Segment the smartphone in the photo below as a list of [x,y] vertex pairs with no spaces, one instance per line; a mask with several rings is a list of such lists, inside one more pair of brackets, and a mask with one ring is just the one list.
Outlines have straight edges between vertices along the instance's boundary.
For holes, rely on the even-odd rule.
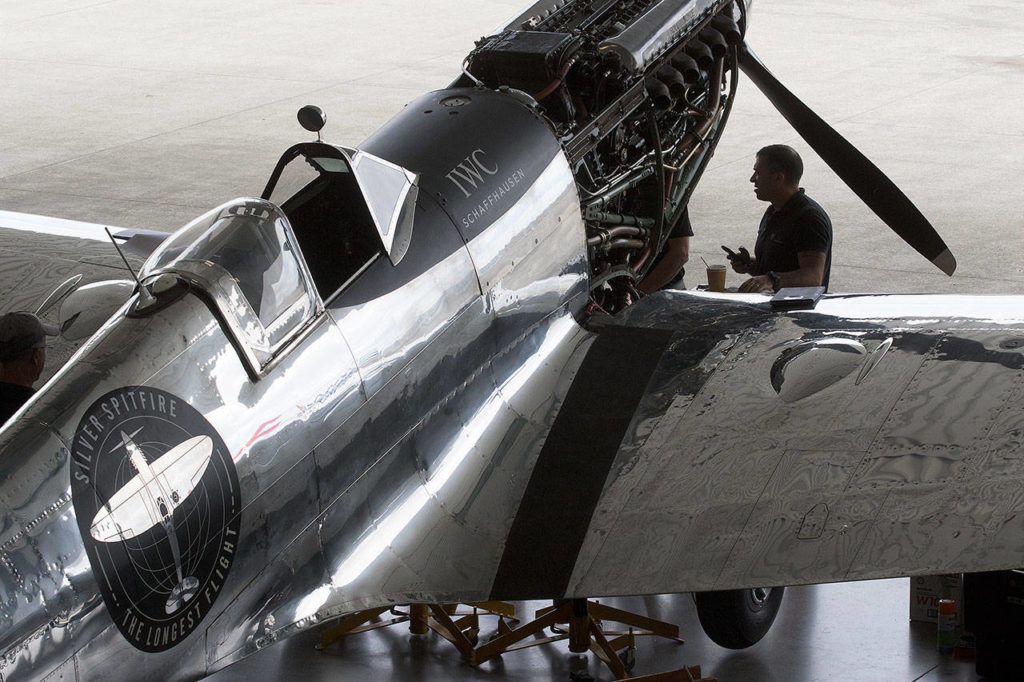
[[737,261],[742,264],[746,264],[750,263],[750,257],[739,254],[735,252],[725,245],[721,245],[721,247],[727,254],[729,260],[733,261]]

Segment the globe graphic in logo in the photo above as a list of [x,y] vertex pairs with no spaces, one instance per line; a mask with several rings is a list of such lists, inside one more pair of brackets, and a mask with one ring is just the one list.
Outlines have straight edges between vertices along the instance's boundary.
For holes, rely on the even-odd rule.
[[200,413],[179,397],[155,388],[135,386],[110,391],[92,404],[80,421],[72,449],[71,482],[74,506],[85,546],[105,603],[119,631],[136,647],[149,652],[172,648],[193,632],[211,608],[223,587],[236,552],[241,504],[237,473],[220,436]]

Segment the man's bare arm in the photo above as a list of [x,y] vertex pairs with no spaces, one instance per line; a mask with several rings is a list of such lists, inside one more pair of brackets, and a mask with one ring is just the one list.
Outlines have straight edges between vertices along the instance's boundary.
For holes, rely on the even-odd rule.
[[[797,254],[798,262],[800,267],[796,270],[785,272],[777,272],[779,280],[779,288],[788,287],[820,286],[823,282],[826,259],[826,253],[812,251],[804,251]],[[774,290],[774,283],[768,274],[752,277],[739,286],[739,292],[747,293]]]
[[690,237],[682,237],[672,238],[667,241],[664,255],[654,268],[650,271],[638,285],[638,289],[645,295],[658,290],[673,279],[689,260],[689,245]]

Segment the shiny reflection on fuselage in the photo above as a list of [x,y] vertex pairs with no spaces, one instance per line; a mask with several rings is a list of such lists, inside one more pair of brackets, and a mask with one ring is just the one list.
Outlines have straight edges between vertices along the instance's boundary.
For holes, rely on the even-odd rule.
[[444,500],[444,486],[482,439],[483,433],[491,427],[506,400],[511,400],[534,379],[537,373],[573,334],[579,333],[579,327],[571,317],[562,317],[556,323],[550,334],[546,336],[537,352],[499,387],[499,391],[492,394],[457,433],[452,434],[453,439],[430,471],[423,471],[424,479],[398,506],[377,522],[375,529],[353,549],[350,555],[344,559],[332,575],[331,582],[336,587],[345,587],[357,578],[370,566],[421,511],[430,498]]
[[443,494],[444,485],[474,448],[480,432],[488,428],[503,404],[499,395],[492,395],[463,427],[445,452],[433,473],[420,485],[414,488],[405,500],[376,523],[376,527],[341,563],[331,576],[332,586],[343,588],[358,578],[382,553],[422,510],[428,501]]

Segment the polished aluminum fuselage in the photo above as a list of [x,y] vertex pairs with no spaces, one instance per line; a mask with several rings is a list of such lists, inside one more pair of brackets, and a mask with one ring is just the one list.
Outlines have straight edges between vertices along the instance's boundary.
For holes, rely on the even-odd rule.
[[[589,336],[577,322],[587,287],[584,232],[573,177],[563,156],[553,153],[513,206],[466,243],[449,219],[433,222],[431,240],[452,242],[454,249],[412,280],[375,298],[351,304],[345,293],[330,300],[310,326],[255,380],[208,303],[191,294],[149,317],[115,316],[2,433],[0,608],[0,640],[6,656],[2,672],[9,679],[35,678],[65,666],[83,679],[129,679],[148,671],[173,671],[174,676],[198,677],[290,632],[331,616],[383,603],[485,597],[531,463],[571,375],[573,353]],[[69,483],[75,469],[69,454],[84,409],[112,389],[139,385],[159,388],[193,405],[222,437],[236,467],[243,506],[237,552],[223,591],[200,629],[166,652],[143,653],[127,642],[108,616],[76,523]],[[422,210],[443,216],[430,198]]]

